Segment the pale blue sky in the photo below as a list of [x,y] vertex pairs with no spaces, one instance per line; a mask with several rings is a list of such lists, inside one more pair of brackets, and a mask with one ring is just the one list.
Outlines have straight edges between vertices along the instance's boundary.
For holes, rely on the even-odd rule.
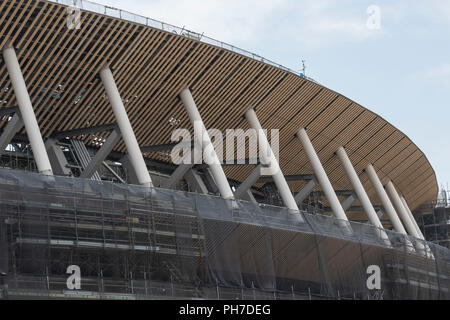
[[[351,0],[129,0],[97,0],[97,2],[126,10],[186,28],[232,44],[256,53],[295,70],[300,70],[302,58],[307,61],[307,75],[333,90],[337,91],[379,114],[410,137],[426,154],[436,172],[440,184],[450,184],[450,0],[385,0],[381,1]],[[371,30],[365,25],[369,16],[367,8],[376,4],[381,10],[381,30]]]

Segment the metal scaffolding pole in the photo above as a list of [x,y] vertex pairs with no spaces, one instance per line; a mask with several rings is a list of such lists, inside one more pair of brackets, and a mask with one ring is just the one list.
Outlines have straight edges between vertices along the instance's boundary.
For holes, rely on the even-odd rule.
[[14,48],[10,45],[7,45],[3,50],[3,56],[8,72],[20,111],[21,118],[22,118],[33,153],[39,173],[47,175],[53,175],[52,169],[38,124],[26,86]]
[[135,172],[140,185],[151,187],[153,186],[152,181],[139,146],[136,137],[134,133],[121,97],[116,85],[111,71],[109,67],[104,67],[100,72],[100,76],[111,104],[112,108],[129,155],[129,158]]

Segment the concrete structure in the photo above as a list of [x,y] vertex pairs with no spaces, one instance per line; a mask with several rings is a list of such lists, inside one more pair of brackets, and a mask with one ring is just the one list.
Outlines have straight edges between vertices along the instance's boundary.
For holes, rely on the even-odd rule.
[[260,150],[260,155],[264,160],[264,164],[268,166],[268,170],[272,176],[285,205],[287,207],[291,210],[295,211],[299,210],[296,202],[293,196],[279,165],[278,161],[275,156],[270,146],[266,136],[260,123],[257,117],[256,113],[254,109],[251,109],[246,112],[245,116],[251,128],[255,130],[258,136],[258,143]]
[[337,197],[332,185],[329,180],[327,175],[313,146],[304,128],[303,128],[298,131],[297,136],[299,138],[307,156],[313,168],[315,174],[319,183],[323,190],[336,218],[343,220],[348,221],[348,219]]
[[[372,292],[366,286],[367,265],[383,266],[383,285],[389,285],[389,297],[445,297],[450,288],[446,288],[448,253],[438,246],[425,242],[412,214],[437,198],[436,176],[426,156],[410,139],[384,119],[351,100],[309,78],[256,55],[181,28],[82,0],[69,5],[82,6],[80,29],[71,29],[64,22],[68,8],[60,2],[12,0],[0,4],[0,45],[5,63],[0,66],[0,168],[0,206],[0,276],[6,275],[9,289],[35,288],[40,296],[56,290],[61,295],[61,277],[65,275],[67,263],[79,262],[83,268],[83,284],[99,297],[105,297],[105,288],[116,284],[130,297],[149,296],[149,285],[162,282],[160,294],[183,292],[185,283],[194,286],[189,299],[211,297],[211,289],[220,300],[220,284],[237,291],[240,300],[259,290],[274,297],[304,297],[306,289],[322,297],[366,299]],[[179,128],[195,137],[183,146],[190,151],[179,164],[171,152],[180,146],[173,135]],[[241,160],[221,163],[218,154],[220,141]],[[279,157],[275,156],[264,130],[279,130],[279,140]],[[228,145],[228,129],[239,130],[238,145]],[[257,130],[257,145],[252,147],[247,130]],[[220,130],[219,138],[208,133],[207,128]],[[261,152],[257,160],[250,151],[256,149]]]
[[22,118],[33,152],[39,172],[48,175],[53,175],[52,170],[42,137],[34,112],[33,108],[27,89],[20,67],[14,48],[10,45],[7,45],[3,50],[3,56],[8,72],[11,83],[14,90]]
[[191,122],[195,129],[198,129],[200,135],[199,142],[203,151],[204,160],[208,165],[216,182],[222,196],[226,199],[233,199],[234,196],[221,165],[219,158],[218,158],[206,128],[203,123],[202,119],[189,89],[185,89],[180,93],[180,97],[190,118]]
[[135,171],[139,184],[150,187],[152,186],[152,182],[136,138],[120,95],[116,85],[111,71],[109,67],[104,67],[100,72],[100,76],[110,101],[111,106],[119,127],[128,152],[129,157]]

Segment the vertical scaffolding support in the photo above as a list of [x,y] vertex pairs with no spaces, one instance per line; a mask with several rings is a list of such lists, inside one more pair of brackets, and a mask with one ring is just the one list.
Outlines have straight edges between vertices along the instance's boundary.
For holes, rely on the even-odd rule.
[[111,104],[111,106],[118,124],[121,133],[128,152],[129,158],[135,172],[140,185],[152,187],[152,181],[149,173],[132,127],[115,82],[111,71],[109,67],[104,67],[100,72],[100,76]]
[[366,172],[371,182],[375,189],[376,193],[378,197],[381,202],[384,209],[388,215],[391,222],[393,226],[395,231],[404,235],[407,235],[406,231],[399,218],[380,180],[373,166],[369,164],[366,169]]
[[209,159],[205,159],[210,169],[222,197],[226,199],[234,199],[234,195],[231,189],[218,157],[215,151],[210,138],[194,100],[189,89],[185,88],[180,94],[180,97],[184,105],[194,129],[199,126],[201,131],[200,133],[202,138],[200,142],[205,155]]
[[245,116],[249,124],[252,129],[256,130],[260,149],[264,151],[260,153],[263,158],[264,163],[270,167],[270,172],[278,189],[282,199],[286,207],[291,210],[295,211],[299,211],[297,204],[292,194],[288,184],[282,172],[278,162],[268,142],[267,138],[257,117],[256,113],[253,108],[246,112]]
[[368,196],[349,158],[347,153],[343,147],[340,147],[337,151],[337,155],[340,160],[356,194],[365,212],[368,217],[370,222],[376,227],[383,229],[383,225],[382,225]]
[[316,177],[319,183],[323,190],[333,212],[335,217],[342,220],[348,221],[348,219],[330,182],[323,167],[317,154],[304,128],[303,128],[298,131],[297,136],[302,144],[306,154],[313,168]]
[[53,175],[52,169],[38,124],[20,67],[14,48],[10,45],[7,45],[3,50],[3,56],[14,91],[21,115],[33,153],[39,173],[47,175]]

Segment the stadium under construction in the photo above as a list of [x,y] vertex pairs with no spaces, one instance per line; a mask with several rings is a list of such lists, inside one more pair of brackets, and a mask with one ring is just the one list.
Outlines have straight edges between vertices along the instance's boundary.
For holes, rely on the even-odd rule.
[[[0,289],[2,299],[281,299],[304,300],[329,299],[355,300],[380,299],[450,299],[450,249],[426,240],[417,222],[424,209],[437,200],[438,187],[434,171],[424,153],[404,134],[372,111],[304,76],[254,54],[185,29],[87,1],[0,0]],[[173,131],[184,128],[193,133],[194,127],[202,132],[200,155],[208,152],[209,161],[173,161]],[[211,128],[219,130],[236,129],[238,145],[230,150],[235,159],[219,161],[217,144],[229,151],[229,140],[219,141],[208,134]],[[188,145],[184,160],[198,159],[197,142]],[[253,158],[250,129],[257,131],[257,159]],[[275,139],[263,130],[278,130],[278,157],[272,147]],[[378,267],[380,279],[371,285],[370,279]],[[80,279],[69,283],[77,267]]]

